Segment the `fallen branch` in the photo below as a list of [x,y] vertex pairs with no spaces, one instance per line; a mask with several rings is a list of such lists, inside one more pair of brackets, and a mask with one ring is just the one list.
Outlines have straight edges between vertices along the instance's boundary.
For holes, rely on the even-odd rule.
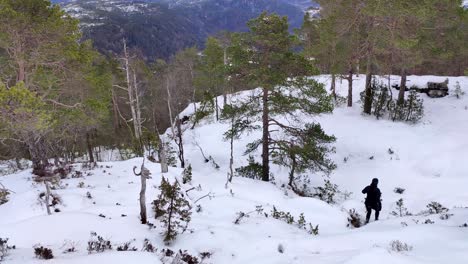
[[211,198],[210,199],[214,198],[214,194],[210,192],[209,193],[201,197],[194,201],[194,205],[195,204],[199,201],[207,197]]

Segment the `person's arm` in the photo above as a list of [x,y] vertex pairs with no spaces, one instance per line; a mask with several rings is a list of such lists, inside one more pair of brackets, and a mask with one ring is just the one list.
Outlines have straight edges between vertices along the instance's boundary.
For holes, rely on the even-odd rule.
[[377,189],[378,195],[378,201],[382,200],[381,199],[381,193],[380,189]]
[[368,193],[369,187],[368,185],[367,187],[365,187],[362,191],[363,195],[364,194]]

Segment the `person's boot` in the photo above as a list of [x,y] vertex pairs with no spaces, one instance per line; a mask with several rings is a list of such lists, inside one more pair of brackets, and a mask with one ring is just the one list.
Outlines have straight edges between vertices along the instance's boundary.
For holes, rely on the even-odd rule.
[[366,220],[365,224],[368,224],[370,219],[368,218],[366,218]]

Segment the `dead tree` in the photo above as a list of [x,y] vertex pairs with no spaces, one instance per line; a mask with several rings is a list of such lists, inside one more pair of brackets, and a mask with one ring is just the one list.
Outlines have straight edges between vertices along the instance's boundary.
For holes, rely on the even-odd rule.
[[147,179],[151,179],[150,174],[151,176],[151,172],[144,166],[144,159],[141,168],[140,173],[136,173],[136,166],[133,167],[133,172],[135,176],[139,176],[141,180],[140,201],[140,211],[141,223],[143,224],[147,224],[147,220],[146,201],[146,181]]
[[48,215],[51,215],[50,205],[50,201],[51,193],[50,183],[56,182],[60,180],[60,176],[38,176],[33,179],[37,182],[41,182],[44,183],[46,189],[45,198],[46,207]]

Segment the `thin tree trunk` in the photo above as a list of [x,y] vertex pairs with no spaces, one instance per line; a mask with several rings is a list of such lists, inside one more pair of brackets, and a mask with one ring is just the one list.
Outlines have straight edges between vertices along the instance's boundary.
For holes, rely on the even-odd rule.
[[368,54],[366,70],[366,80],[365,89],[364,108],[363,112],[369,115],[370,115],[372,110],[372,61],[370,51],[367,52],[370,54]]
[[159,154],[161,169],[161,173],[167,173],[168,171],[168,163],[167,158],[166,149],[164,145],[164,143],[161,138],[159,148]]
[[143,164],[141,165],[141,169],[140,173],[136,173],[135,168],[136,170],[136,166],[134,167],[133,168],[133,172],[136,176],[140,176],[141,182],[141,188],[139,197],[140,203],[140,216],[142,225],[147,223],[146,197],[146,180],[150,177],[150,173],[151,174],[149,170],[145,168],[144,164],[144,160],[143,159]]
[[[228,183],[227,181],[226,186],[227,188],[227,184],[232,182],[233,177],[234,173],[233,164],[234,166],[234,155],[233,151],[234,141],[234,137],[235,136],[231,135],[230,140],[230,154],[229,169],[230,171],[228,177]],[[231,130],[233,130],[234,126],[234,114],[233,117],[231,120]]]
[[119,127],[120,129],[120,123],[119,112],[117,103],[117,99],[115,93],[113,89],[111,89],[112,95],[112,102],[113,116],[113,120],[114,130],[117,130]]
[[178,143],[177,141],[179,152],[179,159],[181,164],[181,168],[185,168],[184,148],[183,143],[183,136],[181,124],[181,121],[178,116],[177,119],[176,123],[177,127],[177,131]]
[[141,222],[142,224],[146,224],[147,223],[147,219],[146,200],[146,179],[147,179],[143,172],[141,172],[142,175],[140,176],[141,180],[140,202],[140,212]]
[[406,87],[407,74],[406,69],[403,68],[401,72],[401,76],[400,89],[399,91],[397,104],[399,105],[403,105],[404,103],[404,99]]
[[89,162],[91,163],[94,163],[95,161],[93,153],[93,148],[91,142],[89,133],[87,133],[86,136],[86,141],[89,158]]
[[331,83],[331,87],[332,95],[336,102],[337,97],[336,90],[336,75],[337,74],[333,73],[331,75],[332,78]]
[[[227,79],[226,79],[224,84],[223,95],[224,106],[227,105],[227,84],[226,86]],[[228,64],[227,52],[227,48],[225,47],[223,50],[223,58],[224,66],[226,67]]]
[[44,183],[46,188],[46,192],[45,199],[46,207],[48,215],[51,215],[50,204],[50,195],[51,193],[49,183],[47,180],[44,180]]
[[124,58],[126,77],[127,90],[128,94],[129,104],[131,109],[131,113],[133,121],[134,130],[135,138],[140,141],[140,135],[141,137],[139,126],[138,124],[139,122],[135,105],[136,102],[134,97],[135,93],[132,83],[130,75],[131,75],[130,71],[130,67],[129,56],[127,48],[126,42],[125,40],[123,41],[124,47]]
[[263,88],[263,99],[262,97],[263,105],[263,114],[262,119],[263,125],[262,148],[262,180],[268,182],[269,180],[269,109],[268,104],[269,90],[268,88]]
[[219,111],[218,98],[219,97],[215,96],[215,103],[216,113],[215,111],[216,115],[216,121],[219,121]]
[[17,83],[21,82],[25,82],[26,77],[25,68],[25,62],[23,60],[19,60],[18,62],[17,79]]
[[353,103],[353,71],[352,67],[351,67],[348,74],[348,96],[347,105],[348,107],[352,107]]
[[293,182],[294,184],[294,177],[295,171],[297,164],[296,159],[293,155],[291,158],[292,162],[291,170],[290,172],[289,179],[289,183],[288,183],[290,187],[294,188]]

